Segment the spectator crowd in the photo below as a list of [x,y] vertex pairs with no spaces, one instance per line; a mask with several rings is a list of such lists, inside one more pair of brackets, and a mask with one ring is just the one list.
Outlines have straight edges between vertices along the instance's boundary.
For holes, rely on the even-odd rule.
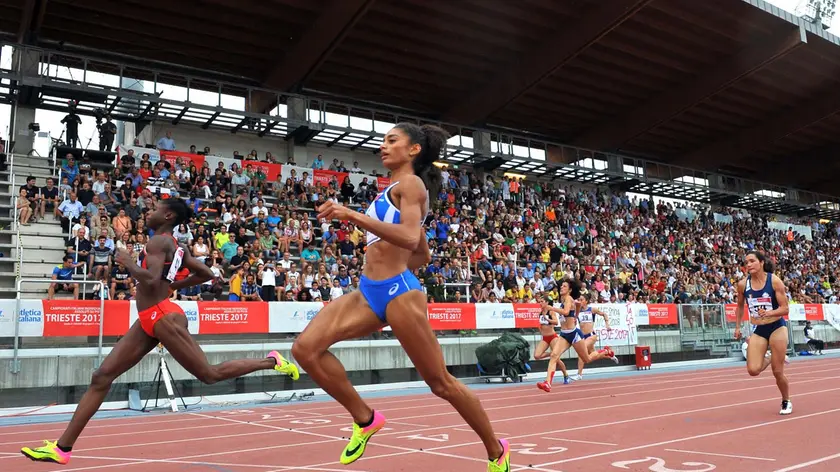
[[[813,238],[767,229],[771,216],[737,210],[657,203],[600,188],[532,182],[443,168],[443,184],[424,226],[433,256],[431,264],[416,271],[432,302],[532,302],[540,292],[550,300],[558,298],[559,281],[570,276],[582,280],[592,301],[703,304],[734,303],[736,282],[745,276],[743,261],[747,251],[766,251],[777,264],[777,274],[784,278],[791,301],[803,303],[838,303],[836,287],[840,254],[840,228],[834,223],[796,221],[811,226]],[[200,168],[180,158],[174,163],[150,161],[148,153],[138,157],[131,152],[120,157],[119,166],[101,170],[67,156],[61,167],[59,184],[48,179],[46,187],[38,188],[32,177],[20,190],[19,208],[21,225],[43,218],[47,210],[55,213],[67,235],[65,261],[53,271],[57,282],[49,291],[66,290],[80,296],[72,275],[83,272],[104,282],[107,298],[131,299],[135,288],[126,268],[114,262],[114,250],[121,247],[139,255],[152,233],[144,220],[162,198],[185,198],[197,217],[176,230],[174,237],[212,270],[214,279],[172,295],[180,300],[330,301],[358,289],[365,249],[364,231],[345,221],[317,221],[315,208],[330,198],[363,212],[378,192],[375,176],[355,187],[348,179],[318,187],[307,173],[272,182],[247,165],[211,168],[206,163]],[[357,161],[349,169],[336,158],[328,169],[346,172],[362,172]],[[326,166],[321,155],[310,165],[315,170]],[[174,148],[170,133],[162,144]],[[278,162],[267,152],[265,162]]]

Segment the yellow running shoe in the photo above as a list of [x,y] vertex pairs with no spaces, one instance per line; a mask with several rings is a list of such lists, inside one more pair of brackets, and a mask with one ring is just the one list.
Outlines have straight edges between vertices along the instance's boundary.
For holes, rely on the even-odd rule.
[[288,375],[294,380],[298,380],[300,376],[299,372],[298,367],[294,364],[285,359],[278,351],[273,351],[268,354],[267,358],[272,358],[276,361],[275,370]]
[[366,445],[370,438],[384,426],[386,422],[385,417],[375,410],[373,416],[373,420],[371,424],[363,428],[354,423],[353,426],[353,434],[348,444],[344,450],[340,458],[340,462],[345,465],[349,464],[361,458],[365,451]]
[[503,449],[502,455],[498,459],[494,460],[490,460],[488,464],[487,472],[510,472],[510,446],[507,440],[502,439],[499,441]]
[[45,440],[44,442],[44,446],[33,449],[27,447],[21,448],[21,453],[26,457],[34,461],[51,462],[63,465],[69,463],[71,456],[71,452],[65,452],[58,448],[57,443]]

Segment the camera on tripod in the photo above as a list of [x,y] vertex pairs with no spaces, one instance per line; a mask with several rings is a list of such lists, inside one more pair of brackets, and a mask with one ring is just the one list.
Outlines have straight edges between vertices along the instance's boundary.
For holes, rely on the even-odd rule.
[[101,127],[102,122],[108,113],[102,108],[97,108],[92,111],[94,112],[93,113],[95,118],[97,128]]

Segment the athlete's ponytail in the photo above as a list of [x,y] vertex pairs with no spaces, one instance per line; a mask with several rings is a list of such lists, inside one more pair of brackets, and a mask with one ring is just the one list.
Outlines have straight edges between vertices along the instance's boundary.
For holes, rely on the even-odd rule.
[[747,255],[753,255],[758,261],[762,263],[762,268],[765,273],[771,274],[774,272],[775,266],[772,260],[768,257],[763,252],[754,250],[747,253]]
[[436,197],[440,189],[442,177],[440,171],[434,164],[440,157],[445,148],[449,134],[444,130],[434,125],[425,125],[419,126],[415,124],[403,122],[394,126],[407,134],[412,144],[420,144],[421,152],[414,159],[412,164],[415,175],[422,179],[430,195],[430,201]]
[[580,299],[581,295],[581,285],[579,281],[573,278],[565,279],[570,291],[569,294],[572,298],[572,299],[576,301]]

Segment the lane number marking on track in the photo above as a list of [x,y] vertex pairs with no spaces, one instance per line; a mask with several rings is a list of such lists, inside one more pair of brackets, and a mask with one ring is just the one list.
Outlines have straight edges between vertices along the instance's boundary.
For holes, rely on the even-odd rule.
[[652,472],[708,472],[716,469],[715,465],[707,463],[695,462],[683,462],[681,466],[693,467],[690,469],[673,469],[666,467],[665,460],[655,457],[647,457],[643,459],[624,461],[613,462],[611,466],[622,469],[630,469],[629,465],[636,464],[641,464],[650,462],[654,463],[648,467],[648,470]]
[[536,450],[541,448],[539,445],[531,443],[518,443],[515,448],[511,448],[511,451],[517,453],[525,455],[545,455],[562,453],[568,450],[568,448],[560,446],[551,446],[547,447],[543,450]]
[[307,426],[311,425],[326,424],[332,423],[332,420],[313,418],[303,419],[293,420],[288,423],[294,424],[307,425]]
[[263,414],[260,420],[260,421],[265,420],[271,419],[276,420],[287,419],[292,418],[296,418],[296,416],[294,415],[288,414],[284,415],[276,416],[269,414]]

